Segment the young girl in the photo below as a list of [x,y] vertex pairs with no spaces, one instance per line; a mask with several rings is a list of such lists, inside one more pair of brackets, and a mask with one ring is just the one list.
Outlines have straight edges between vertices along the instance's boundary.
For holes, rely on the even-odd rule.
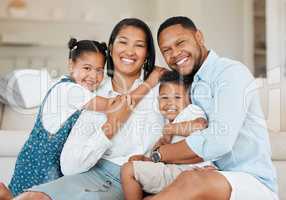
[[2,183],[0,186],[0,199],[10,199],[14,196],[33,186],[54,180],[62,176],[59,159],[64,144],[73,126],[80,115],[83,108],[93,109],[95,107],[99,110],[104,110],[104,105],[106,105],[106,99],[94,96],[94,92],[101,82],[103,78],[106,52],[107,48],[105,43],[100,43],[96,41],[86,40],[77,41],[76,39],[71,38],[68,45],[70,50],[69,57],[69,67],[70,75],[64,76],[56,83],[52,86],[46,95],[39,109],[35,124],[29,137],[18,156],[13,176],[9,185],[10,192]]

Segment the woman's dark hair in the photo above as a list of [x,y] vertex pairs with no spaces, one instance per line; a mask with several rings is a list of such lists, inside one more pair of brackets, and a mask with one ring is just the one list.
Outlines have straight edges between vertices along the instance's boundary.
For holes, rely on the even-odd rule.
[[77,41],[77,39],[73,38],[71,38],[68,43],[68,48],[70,49],[69,54],[69,59],[70,59],[75,62],[77,58],[79,58],[83,53],[88,52],[90,52],[101,53],[106,59],[107,49],[106,43],[103,42],[101,43],[97,41],[89,40],[83,40]]
[[184,16],[174,16],[176,17],[171,17],[165,20],[160,26],[157,33],[157,41],[159,41],[159,37],[161,32],[165,29],[171,26],[179,24],[180,25],[185,28],[192,29],[190,30],[197,31],[197,28],[193,21],[189,18]]
[[112,58],[110,54],[110,48],[113,44],[119,32],[124,28],[128,26],[132,26],[138,28],[144,32],[146,36],[147,50],[147,57],[143,67],[144,73],[144,80],[146,80],[152,71],[153,71],[155,63],[155,51],[152,33],[148,25],[141,20],[136,18],[128,18],[121,20],[114,28],[111,33],[108,44],[107,63],[107,74],[109,77],[113,77],[114,68],[114,64]]

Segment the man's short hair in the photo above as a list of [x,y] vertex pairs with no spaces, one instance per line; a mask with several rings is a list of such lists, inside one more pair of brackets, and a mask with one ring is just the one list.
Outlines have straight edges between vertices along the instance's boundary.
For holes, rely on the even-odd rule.
[[159,41],[159,36],[162,31],[167,28],[174,25],[180,24],[182,27],[191,29],[192,30],[197,31],[197,28],[193,21],[189,18],[184,16],[173,16],[175,17],[171,17],[165,20],[160,26],[157,33],[157,41]]
[[177,71],[171,70],[173,71],[166,71],[161,77],[159,81],[160,83],[160,88],[158,89],[161,89],[161,86],[167,83],[173,83],[178,85],[182,85],[187,89],[189,88],[193,80],[193,76],[184,76],[180,75]]

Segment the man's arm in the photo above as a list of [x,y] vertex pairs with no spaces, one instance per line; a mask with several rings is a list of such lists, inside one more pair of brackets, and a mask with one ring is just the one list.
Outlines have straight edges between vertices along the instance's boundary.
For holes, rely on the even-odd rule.
[[183,141],[173,144],[164,145],[160,150],[163,161],[170,162],[177,160],[193,159],[196,155],[204,160],[213,160],[218,159],[223,155],[231,151],[237,138],[246,116],[246,113],[251,97],[247,89],[254,79],[248,71],[239,65],[235,65],[222,72],[217,83],[214,93],[214,97],[210,101],[209,110],[210,108],[209,117],[209,121],[208,128],[194,133],[189,136]]

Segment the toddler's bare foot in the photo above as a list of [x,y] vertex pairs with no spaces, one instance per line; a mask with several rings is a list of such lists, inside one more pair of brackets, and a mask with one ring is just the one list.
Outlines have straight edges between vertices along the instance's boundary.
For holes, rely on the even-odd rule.
[[5,185],[4,183],[0,183],[0,200],[11,200],[13,197],[10,191]]

